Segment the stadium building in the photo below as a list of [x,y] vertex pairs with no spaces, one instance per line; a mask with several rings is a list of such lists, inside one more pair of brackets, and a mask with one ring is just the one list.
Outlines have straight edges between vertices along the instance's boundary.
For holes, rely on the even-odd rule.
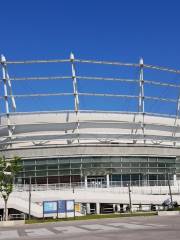
[[145,64],[142,59],[137,63],[133,64],[129,63],[76,59],[72,53],[69,59],[38,60],[26,61],[10,61],[1,56],[2,78],[0,85],[0,105],[1,109],[0,122],[0,144],[1,154],[10,159],[14,156],[21,156],[23,164],[23,169],[16,177],[16,183],[25,184],[30,182],[34,184],[50,184],[55,183],[101,187],[133,185],[137,186],[148,185],[154,186],[161,185],[167,185],[169,180],[174,186],[180,178],[180,122],[179,118],[180,104],[180,86],[178,82],[180,71],[162,67]]

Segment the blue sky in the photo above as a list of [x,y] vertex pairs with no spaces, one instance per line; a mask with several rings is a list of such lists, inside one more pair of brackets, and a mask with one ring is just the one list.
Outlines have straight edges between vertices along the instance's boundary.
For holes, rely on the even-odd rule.
[[[1,20],[0,53],[4,54],[8,60],[68,58],[71,50],[77,58],[88,59],[110,60],[128,62],[138,62],[141,55],[146,63],[157,65],[168,66],[179,69],[180,57],[180,34],[179,30],[180,18],[179,10],[180,4],[178,0],[105,0],[31,0],[27,1],[19,0],[7,0],[1,2]],[[19,111],[40,110],[49,110],[66,109],[68,106],[73,109],[73,99],[52,99],[50,100],[26,100],[19,99],[17,100]],[[82,97],[81,104],[82,109],[97,108],[113,110],[135,110],[137,104],[126,100],[116,99],[106,100],[98,98],[91,99]],[[19,67],[9,66],[9,71],[11,76],[63,75],[69,71],[67,66],[51,66],[48,68],[43,65],[36,67]],[[52,84],[53,83],[36,83],[32,82],[24,83],[20,83],[14,82],[13,86],[15,93],[39,92],[50,91],[54,92],[71,90],[71,83],[64,82]],[[126,86],[109,83],[96,83],[79,81],[78,86],[81,92],[90,91],[124,93],[137,94],[138,90],[137,86]],[[78,73],[82,75],[99,76],[109,76],[138,78],[138,70],[135,69],[127,73],[127,69],[118,70],[106,67],[99,68],[95,66],[91,67],[82,65],[84,66],[77,66]],[[145,70],[145,78],[149,79],[179,82],[179,76],[163,75],[159,76],[156,72],[150,73]],[[146,106],[147,111],[159,111],[159,107],[165,112],[175,113],[175,106],[157,105],[147,103]],[[150,95],[162,93],[162,96],[177,98],[177,92],[165,90],[158,90],[151,88],[145,89],[145,93]],[[5,111],[1,100],[2,111]],[[118,87],[123,91],[118,91]],[[0,89],[2,93],[2,85]]]

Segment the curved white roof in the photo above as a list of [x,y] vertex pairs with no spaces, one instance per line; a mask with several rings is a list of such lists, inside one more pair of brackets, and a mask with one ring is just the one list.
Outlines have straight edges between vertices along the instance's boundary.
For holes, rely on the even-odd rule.
[[8,134],[8,119],[6,115],[0,117],[0,148],[10,148],[46,145],[58,145],[84,143],[88,144],[97,143],[127,143],[136,144],[138,143],[151,145],[161,145],[180,146],[180,130],[179,126],[180,120],[168,117],[144,115],[137,113],[100,112],[89,112],[59,112],[21,113],[11,114],[9,117],[11,129],[13,133],[10,138]]

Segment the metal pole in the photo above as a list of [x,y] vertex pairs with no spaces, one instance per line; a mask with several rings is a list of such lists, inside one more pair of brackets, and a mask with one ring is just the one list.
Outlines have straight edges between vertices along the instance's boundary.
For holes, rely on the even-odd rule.
[[[139,86],[140,87],[139,98],[139,113],[143,114],[142,115],[142,121],[141,126],[143,135],[144,137],[144,74],[143,70],[144,64],[143,58],[141,58],[139,62],[140,70]],[[144,142],[145,144],[145,140],[144,138]]]
[[72,73],[73,87],[74,98],[75,108],[75,112],[77,113],[79,109],[79,99],[78,94],[77,83],[77,79],[76,75],[75,66],[74,62],[75,58],[73,53],[71,53],[70,56],[70,60],[72,69]]
[[43,221],[44,219],[44,200],[43,202]]
[[29,221],[31,218],[31,176],[29,179]]
[[75,215],[76,217],[75,212],[75,200],[73,201],[74,203],[74,218],[75,220]]
[[131,194],[130,183],[126,185],[128,185],[129,201],[129,209],[132,214],[132,207]]
[[2,55],[1,56],[2,73],[2,77],[4,89],[4,93],[5,107],[7,119],[8,133],[9,137],[13,136],[12,135],[12,132],[10,120],[9,115],[10,111],[9,110],[8,93],[7,83],[7,79],[6,64],[6,58]]
[[76,128],[78,135],[78,137],[77,140],[79,144],[79,120],[78,116],[79,104],[79,97],[78,95],[77,80],[75,66],[74,62],[75,58],[73,53],[70,54],[70,59],[72,71],[72,76],[73,86],[74,100],[75,114],[76,112],[77,124]]
[[139,97],[139,112],[144,113],[144,83],[143,74],[144,76],[143,71],[144,64],[143,59],[144,58],[141,58],[139,62],[140,68],[140,73],[139,84],[140,88]]
[[[174,121],[174,125],[172,133],[172,136],[175,137],[176,136],[177,128],[176,130],[177,126],[177,123],[179,119],[180,109],[180,91],[179,94],[177,103],[176,112],[176,116]],[[176,145],[176,141],[174,141],[174,147]]]
[[173,204],[172,193],[170,183],[169,177],[169,173],[167,173],[168,181],[169,193],[171,201],[171,205],[173,208]]
[[9,75],[7,70],[7,66],[6,68],[6,75],[7,81],[9,88],[10,96],[11,98],[12,108],[15,113],[16,110],[16,104],[14,96],[13,97],[12,87]]

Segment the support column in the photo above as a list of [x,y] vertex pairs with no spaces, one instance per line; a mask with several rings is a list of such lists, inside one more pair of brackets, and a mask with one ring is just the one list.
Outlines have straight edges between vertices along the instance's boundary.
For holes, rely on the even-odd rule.
[[174,186],[175,186],[179,185],[177,183],[177,177],[175,173],[173,176],[173,182]]
[[[176,116],[174,121],[174,125],[172,133],[172,137],[174,137],[175,138],[177,130],[179,120],[180,108],[180,92],[179,92],[177,104],[176,111]],[[174,143],[174,147],[176,145],[176,141],[174,141],[173,145]]]
[[76,128],[78,136],[77,138],[78,144],[79,142],[79,119],[78,115],[79,105],[79,97],[78,93],[77,80],[75,66],[75,58],[73,53],[70,54],[70,59],[72,71],[72,77],[73,87],[74,101],[74,105],[76,116],[77,121],[76,122]]
[[90,214],[90,203],[86,203],[86,213],[89,214]]
[[120,204],[117,204],[117,212],[120,212]]
[[85,188],[87,188],[88,187],[87,176],[85,176]]
[[96,214],[100,214],[100,203],[96,203]]
[[117,212],[116,209],[117,208],[115,203],[114,205],[113,203],[113,211],[114,213]]
[[77,80],[75,68],[74,61],[75,60],[74,55],[73,53],[70,54],[70,58],[72,69],[72,76],[73,84],[74,98],[75,108],[75,112],[78,112],[79,104],[78,90],[77,87]]
[[3,79],[3,83],[4,81],[6,86],[6,90],[7,92],[7,87],[8,87],[10,99],[11,99],[12,109],[15,113],[16,109],[16,104],[15,99],[13,95],[11,82],[8,72],[7,66],[6,59],[4,55],[1,55],[1,59],[0,59],[2,67]]
[[[144,106],[144,71],[143,73],[144,63],[143,58],[141,58],[139,62],[140,70],[139,86],[140,90],[139,88],[140,92],[139,90],[139,113],[142,114],[142,118],[141,127],[143,135],[143,136],[145,135],[144,132],[144,109],[145,111]],[[144,144],[145,142],[145,137],[144,139]]]
[[131,195],[131,191],[130,184],[128,184],[128,188],[129,198],[129,209],[132,214],[132,206]]
[[7,80],[7,73],[6,62],[6,58],[2,55],[1,56],[2,73],[2,77],[4,90],[4,95],[5,107],[7,120],[8,132],[9,137],[12,137],[12,131],[10,119],[9,113],[10,114],[9,106],[8,95]]
[[139,111],[140,113],[144,113],[144,84],[143,73],[143,69],[144,65],[143,58],[141,58],[139,62],[140,70],[139,86],[140,87],[139,92]]
[[110,186],[109,174],[107,174],[106,177],[106,183],[108,189]]

